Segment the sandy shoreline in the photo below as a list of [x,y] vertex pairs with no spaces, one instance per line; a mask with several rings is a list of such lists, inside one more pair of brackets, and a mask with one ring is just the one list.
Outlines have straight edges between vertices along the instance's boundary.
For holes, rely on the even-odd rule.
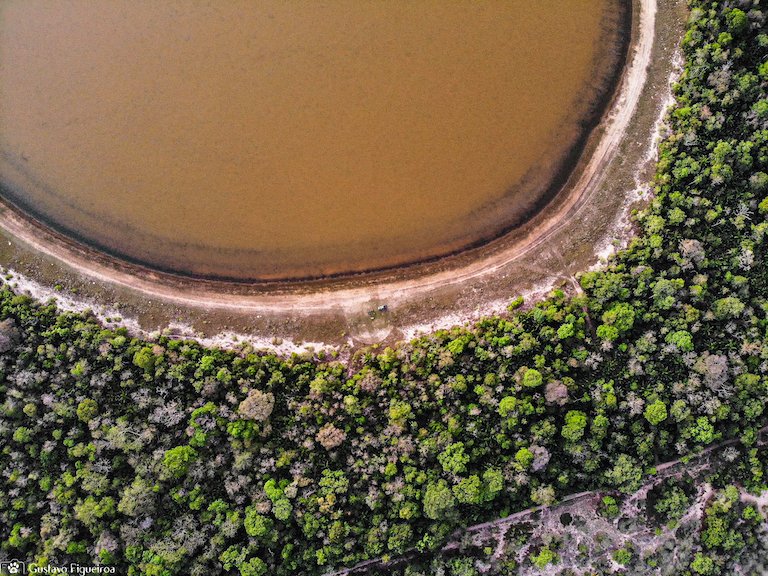
[[[225,135],[232,148],[225,154],[187,149],[187,142],[204,140],[193,136],[197,120],[189,121],[189,130],[173,149],[187,151],[178,158],[171,151],[155,150],[145,137],[152,132],[142,119],[153,110],[152,100],[133,110],[128,102],[114,108],[136,117],[132,131],[111,133],[106,128],[119,125],[125,118],[95,122],[74,102],[59,105],[56,93],[71,94],[63,85],[45,91],[54,95],[48,107],[31,101],[41,119],[24,130],[15,129],[14,117],[25,117],[12,89],[8,90],[9,135],[0,139],[0,196],[15,209],[52,230],[120,261],[184,278],[226,283],[325,282],[331,279],[417,266],[482,246],[513,231],[553,201],[582,157],[585,141],[602,120],[624,70],[631,35],[631,0],[596,0],[592,10],[558,11],[551,24],[554,33],[565,22],[575,37],[562,42],[536,32],[525,41],[487,29],[479,33],[501,48],[509,42],[531,58],[504,60],[480,45],[461,85],[477,93],[468,107],[459,91],[427,90],[434,94],[448,93],[456,108],[435,107],[449,115],[459,114],[462,123],[486,125],[477,134],[471,128],[451,137],[432,136],[412,124],[406,133],[423,134],[413,141],[405,133],[362,161],[350,163],[350,155],[339,147],[322,165],[333,171],[349,164],[345,180],[324,182],[325,169],[314,164],[315,155],[295,158],[296,196],[283,189],[286,174],[278,157],[262,167],[259,153],[249,160],[238,154],[252,135],[232,130]],[[209,178],[220,180],[180,181],[174,170],[156,171],[172,159],[175,166],[192,159]],[[292,137],[298,147],[325,138],[312,122],[316,116],[321,123],[328,111],[319,106],[307,119],[306,132]],[[560,77],[569,76],[569,53],[585,54],[576,82],[564,91]],[[353,101],[344,117],[377,143],[387,134],[367,129],[365,117],[357,118]],[[455,126],[456,121],[433,117],[433,110],[421,110],[418,97],[411,112],[431,126]],[[521,19],[546,30],[541,6],[527,8],[517,0]],[[246,145],[261,147],[283,129],[281,124],[253,127],[267,140]],[[126,150],[146,150],[128,173],[119,168]],[[71,110],[83,119],[74,135],[57,121]],[[220,163],[207,164],[202,158],[230,157],[232,173],[222,173]],[[530,86],[544,92],[529,99],[519,74],[531,74]],[[243,106],[243,124],[261,116],[260,110]],[[496,80],[505,82],[506,90],[487,101]],[[253,59],[253,70],[261,67],[259,54],[243,53],[244,59]],[[578,32],[578,24],[586,13],[592,28]],[[82,147],[104,148],[100,155],[76,152]],[[546,101],[546,93],[566,93],[565,100]],[[388,80],[394,92],[412,83]],[[260,166],[255,173],[240,173],[238,166]],[[473,69],[482,70],[488,86],[476,80]],[[440,74],[445,67],[436,60],[428,67]],[[107,90],[97,101],[109,102],[113,92]],[[520,106],[518,92],[535,107]],[[386,160],[391,152],[399,158],[396,166]],[[451,9],[435,21],[452,20]],[[506,18],[492,18],[506,30]],[[554,46],[554,58],[541,59]],[[344,77],[328,82],[345,86]],[[311,181],[311,199],[303,191]],[[332,109],[346,108],[343,98]],[[365,141],[354,147],[367,151]],[[301,92],[312,94],[312,83]],[[448,42],[441,54],[457,43]],[[203,113],[198,121],[210,124]],[[390,188],[388,177],[398,182]],[[301,54],[313,54],[309,46]]]
[[[0,212],[0,225],[9,238],[12,253],[4,257],[5,268],[24,278],[18,286],[41,298],[63,296],[44,287],[60,273],[67,287],[76,286],[80,295],[70,295],[71,302],[105,315],[113,301],[126,302],[122,316],[141,315],[142,305],[156,308],[151,315],[135,322],[144,332],[170,325],[191,326],[186,335],[228,333],[232,336],[210,342],[222,344],[231,338],[251,342],[258,347],[273,347],[272,336],[283,338],[282,353],[301,350],[300,341],[313,340],[312,347],[353,345],[411,337],[423,330],[448,327],[502,311],[508,301],[518,294],[535,295],[546,291],[557,281],[587,267],[622,229],[626,233],[627,203],[636,200],[630,189],[609,174],[612,164],[627,162],[628,146],[635,148],[631,177],[646,173],[652,160],[660,112],[669,103],[669,70],[655,71],[654,86],[649,86],[649,71],[659,54],[678,44],[674,32],[679,26],[679,6],[663,7],[668,28],[665,47],[658,47],[658,0],[636,0],[631,52],[611,109],[595,132],[587,163],[575,172],[564,196],[518,231],[485,246],[431,264],[427,274],[409,268],[377,274],[292,285],[239,286],[180,278],[116,262],[83,246],[61,238],[8,208]],[[651,110],[638,112],[650,90]],[[24,264],[24,252],[33,254],[34,265]],[[386,304],[388,312],[369,314],[380,304]],[[589,220],[600,219],[600,226],[584,225]],[[606,223],[606,204],[614,203]],[[35,274],[43,263],[50,271]],[[634,116],[645,116],[636,125],[632,126]]]

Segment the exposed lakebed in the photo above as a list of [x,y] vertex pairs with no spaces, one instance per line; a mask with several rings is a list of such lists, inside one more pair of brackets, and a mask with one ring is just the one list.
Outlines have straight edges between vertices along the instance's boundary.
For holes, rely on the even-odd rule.
[[558,0],[475,3],[401,2],[155,2],[10,1],[0,7],[0,175],[4,197],[47,225],[116,256],[162,270],[198,276],[246,280],[318,277],[391,267],[445,255],[499,236],[527,219],[553,197],[578,159],[580,148],[609,98],[622,61],[629,8],[619,0]]

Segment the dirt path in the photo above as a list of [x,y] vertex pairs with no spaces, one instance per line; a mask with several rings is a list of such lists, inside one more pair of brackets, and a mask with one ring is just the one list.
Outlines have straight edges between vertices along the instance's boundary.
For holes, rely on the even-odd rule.
[[[594,207],[594,198],[604,184],[607,170],[617,159],[631,123],[647,90],[668,90],[668,86],[648,86],[648,70],[653,61],[658,0],[635,0],[635,9],[640,11],[633,28],[632,51],[611,109],[593,136],[592,153],[566,186],[566,190],[552,207],[546,209],[520,230],[485,246],[432,264],[366,276],[290,285],[272,284],[245,286],[181,278],[114,261],[108,257],[56,234],[7,207],[0,212],[0,227],[34,252],[65,262],[68,268],[93,282],[124,289],[148,299],[156,299],[181,308],[196,308],[207,313],[266,315],[277,321],[329,314],[345,318],[363,313],[374,302],[386,303],[389,309],[402,308],[403,314],[389,318],[379,326],[359,321],[356,329],[373,341],[384,339],[394,327],[407,336],[415,332],[414,326],[429,329],[439,325],[445,327],[473,319],[480,313],[491,314],[503,310],[503,303],[516,293],[490,289],[491,285],[509,283],[509,276],[526,276],[524,261],[548,249],[556,242],[565,243],[573,221],[606,217]],[[537,275],[541,282],[550,282],[559,274],[552,264],[541,264],[550,270]],[[458,296],[445,297],[445,303],[422,305],[448,293]],[[263,335],[271,334],[268,329],[255,329]],[[273,321],[271,335],[287,336],[276,332]],[[595,246],[590,246],[590,258],[594,258]]]
[[[522,510],[504,517],[465,527],[455,531],[439,552],[443,553],[460,549],[469,535],[488,534],[495,530],[500,530],[503,535],[509,527],[528,522],[537,523],[535,516],[540,512],[547,512],[558,517],[560,512],[581,501],[599,501],[602,496],[613,492],[609,490],[593,490],[566,495],[554,505],[542,505]],[[709,446],[695,454],[665,462],[656,467],[656,474],[646,475],[646,482],[635,492],[627,495],[622,506],[622,515],[628,515],[637,502],[645,500],[649,491],[668,478],[679,477],[686,472],[694,472],[699,475],[711,469],[711,463],[708,457],[740,442],[739,438],[731,438]],[[329,573],[325,576],[346,576],[354,574],[366,574],[370,570],[401,566],[418,555],[416,549],[410,549],[397,558],[380,557],[361,562],[354,566]],[[741,499],[763,506],[768,500],[768,491],[757,497],[745,495]],[[768,431],[768,425],[757,431],[760,446],[765,444],[763,437]],[[700,501],[707,502],[709,498],[705,495]],[[697,510],[691,509],[688,514],[695,514]]]

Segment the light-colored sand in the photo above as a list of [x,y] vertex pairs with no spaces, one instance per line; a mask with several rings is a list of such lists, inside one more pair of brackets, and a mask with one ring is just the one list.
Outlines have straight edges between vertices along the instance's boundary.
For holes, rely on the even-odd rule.
[[[0,213],[0,226],[13,238],[36,252],[66,263],[67,267],[93,282],[126,289],[145,298],[214,313],[230,312],[260,318],[264,315],[279,319],[316,317],[325,314],[346,317],[365,314],[373,303],[386,303],[391,310],[430,300],[448,290],[464,290],[470,284],[477,297],[465,293],[453,308],[431,306],[428,312],[360,328],[352,335],[357,342],[368,343],[383,340],[394,331],[400,337],[409,338],[419,333],[473,321],[482,316],[503,311],[506,304],[516,293],[495,294],[482,286],[504,283],[510,274],[520,274],[524,267],[515,270],[515,264],[548,247],[576,219],[590,217],[590,202],[604,183],[607,168],[615,161],[647,86],[648,69],[652,62],[658,0],[635,0],[639,15],[633,30],[633,47],[611,109],[595,133],[589,157],[585,159],[553,206],[544,210],[517,234],[461,255],[415,269],[408,268],[379,275],[292,285],[233,286],[166,275],[117,262],[86,247],[65,239],[8,207]],[[282,336],[283,344],[278,348],[284,353],[322,347],[320,341],[307,346],[290,340],[273,323],[269,332],[241,337],[233,333],[218,336],[210,343],[225,344],[246,340],[259,347],[274,347],[271,336]],[[529,300],[545,293],[557,279],[570,278],[570,272],[560,272],[550,266],[522,291]],[[623,206],[608,234],[615,237],[628,234],[627,205],[637,200],[637,191],[615,191],[624,195]],[[37,297],[58,297],[58,293],[43,294],[45,287],[27,279],[23,284]],[[100,316],[108,313],[108,309],[76,298],[67,305],[94,309]],[[662,108],[657,122],[642,153],[651,156],[655,150],[655,134],[663,112]],[[590,254],[607,255],[615,243],[610,240],[608,245],[594,245]],[[327,339],[330,344],[343,345],[352,340],[344,333],[340,338]],[[183,334],[193,336],[197,331],[185,326]],[[170,332],[181,332],[185,321]],[[670,92],[668,85],[652,89]]]

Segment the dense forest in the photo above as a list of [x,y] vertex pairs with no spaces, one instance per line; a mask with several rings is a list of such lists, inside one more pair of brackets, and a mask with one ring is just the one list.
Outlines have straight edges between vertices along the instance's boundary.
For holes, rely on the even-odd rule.
[[[484,319],[472,327],[441,331],[391,348],[362,350],[347,362],[295,355],[287,360],[249,349],[219,350],[161,336],[149,342],[102,326],[88,314],[65,313],[3,287],[0,296],[0,556],[44,564],[106,564],[123,574],[157,576],[326,574],[375,558],[370,571],[444,575],[513,574],[523,567],[557,574],[558,543],[531,547],[527,558],[483,565],[482,553],[443,558],[442,547],[464,527],[558,501],[578,491],[602,491],[602,516],[614,515],[626,495],[636,492],[666,461],[693,458],[709,446],[729,441],[727,459],[706,479],[712,486],[702,529],[693,535],[683,572],[692,575],[736,574],[765,538],[764,510],[748,498],[767,489],[768,457],[761,445],[768,391],[768,8],[758,0],[717,2],[691,0],[689,26],[682,42],[685,62],[659,153],[654,200],[636,217],[637,237],[604,269],[581,274],[578,293],[567,286],[532,306],[514,299],[507,315]],[[652,511],[661,525],[681,518],[693,488],[671,479],[659,489]],[[630,560],[652,567],[653,559],[620,548],[604,571],[623,571]],[[405,554],[414,559],[409,566],[386,568],[387,562]]]

